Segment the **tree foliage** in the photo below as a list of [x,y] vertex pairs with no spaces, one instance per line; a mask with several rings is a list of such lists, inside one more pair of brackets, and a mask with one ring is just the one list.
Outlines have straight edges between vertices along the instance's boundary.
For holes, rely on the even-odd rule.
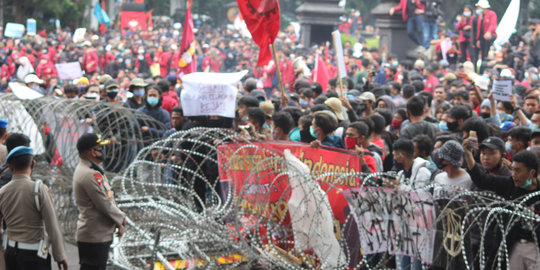
[[54,28],[54,20],[58,18],[63,26],[75,27],[81,24],[85,7],[89,5],[89,0],[8,0],[4,0],[4,5],[3,14],[4,22],[12,22],[25,23],[27,18],[35,18],[39,29],[45,28],[50,29]]

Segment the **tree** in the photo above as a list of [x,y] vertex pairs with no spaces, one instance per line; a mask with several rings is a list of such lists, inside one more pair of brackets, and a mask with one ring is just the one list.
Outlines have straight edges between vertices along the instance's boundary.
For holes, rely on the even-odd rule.
[[[89,4],[89,0],[49,0],[45,1],[41,0],[1,0],[4,8],[1,8],[3,20],[6,22],[12,22],[25,23],[27,18],[35,18],[38,24],[38,28],[46,28],[50,29],[54,28],[54,20],[59,19],[64,26],[68,25],[74,27],[80,25],[82,21],[82,15],[85,7]],[[51,18],[53,23],[50,24]]]

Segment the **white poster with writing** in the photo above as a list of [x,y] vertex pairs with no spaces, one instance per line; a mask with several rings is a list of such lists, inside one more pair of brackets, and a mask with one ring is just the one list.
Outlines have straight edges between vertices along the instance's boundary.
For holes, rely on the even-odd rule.
[[211,115],[235,118],[235,113],[236,99],[238,90],[237,85],[242,78],[247,74],[247,70],[244,71],[235,73],[205,73],[201,72],[191,73],[183,76],[182,80],[184,88],[181,94],[181,103],[183,110],[185,116],[206,116]]
[[81,67],[79,62],[68,62],[70,63],[55,64],[56,70],[57,68],[58,75],[61,80],[72,80],[80,78],[83,75]]
[[385,188],[367,188],[348,189],[343,192],[355,216],[360,234],[361,249],[363,254],[373,254],[387,252],[393,255],[416,257],[425,263],[431,264],[433,260],[433,252],[435,236],[435,226],[436,215],[431,194],[427,192],[407,192]]
[[493,85],[493,97],[495,100],[506,101],[510,101],[510,96],[512,93],[513,86],[512,85],[512,81],[510,80],[494,80]]

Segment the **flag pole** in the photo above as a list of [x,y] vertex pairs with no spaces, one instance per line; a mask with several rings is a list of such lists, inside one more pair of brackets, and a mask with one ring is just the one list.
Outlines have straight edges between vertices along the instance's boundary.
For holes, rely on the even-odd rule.
[[272,52],[273,57],[275,66],[276,66],[276,70],[278,78],[280,90],[281,92],[281,96],[284,97],[286,96],[283,84],[281,72],[279,68],[279,63],[277,59],[275,47],[273,44],[271,44],[269,45]]

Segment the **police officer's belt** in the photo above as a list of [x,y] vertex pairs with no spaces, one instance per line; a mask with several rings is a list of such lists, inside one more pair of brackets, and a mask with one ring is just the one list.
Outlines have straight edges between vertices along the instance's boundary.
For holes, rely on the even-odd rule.
[[39,249],[40,243],[41,242],[33,243],[27,243],[19,242],[11,240],[8,240],[8,246],[11,247],[15,248],[16,247],[21,250],[29,250],[36,251]]

